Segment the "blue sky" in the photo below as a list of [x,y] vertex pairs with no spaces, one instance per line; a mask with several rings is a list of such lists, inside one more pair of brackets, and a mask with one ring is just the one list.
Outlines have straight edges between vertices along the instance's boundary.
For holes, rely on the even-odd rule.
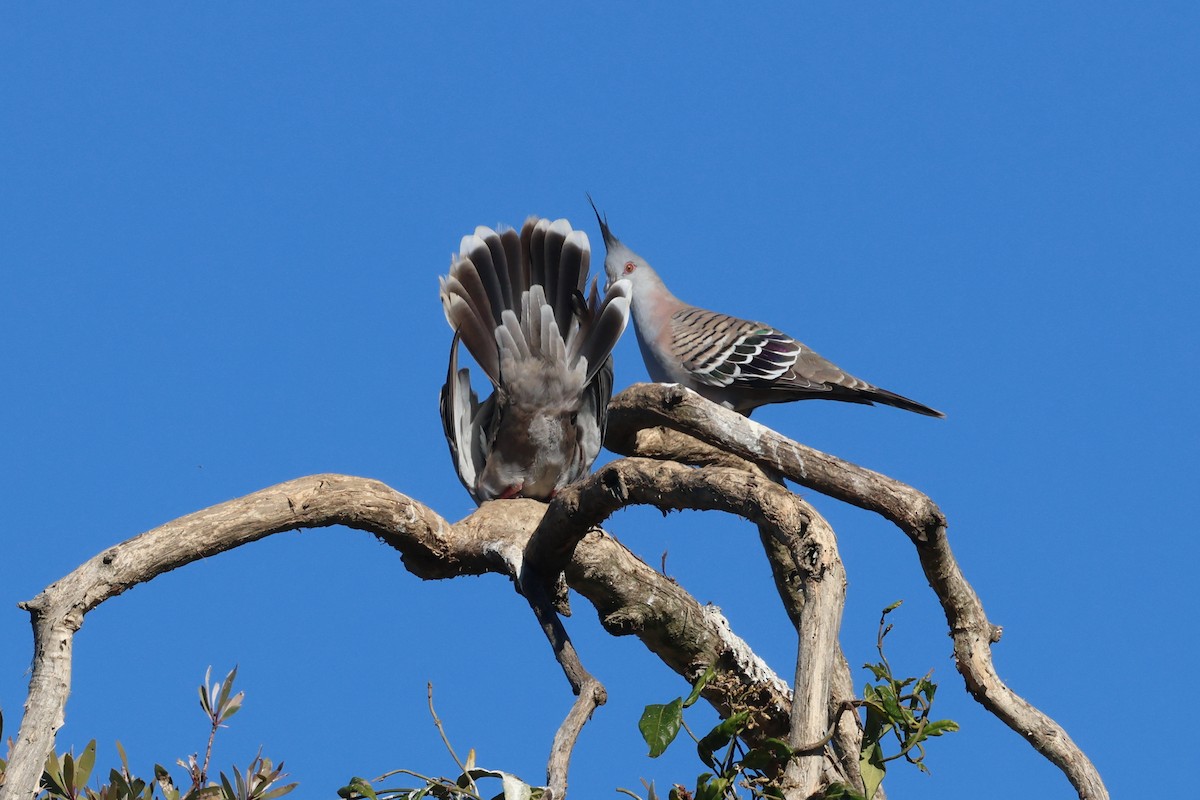
[[[450,337],[435,290],[460,237],[480,224],[519,224],[529,213],[566,217],[600,243],[585,191],[607,212],[615,233],[649,260],[682,299],[778,325],[855,374],[947,412],[940,421],[888,409],[811,402],[764,409],[755,418],[805,443],[900,478],[928,492],[949,515],[953,548],[1004,637],[993,653],[1011,688],[1058,720],[1095,761],[1115,797],[1135,794],[1153,753],[1144,725],[1173,710],[1184,665],[1199,655],[1187,631],[1195,613],[1197,324],[1200,184],[1200,11],[1186,3],[696,5],[685,14],[665,5],[479,4],[434,11],[399,4],[8,5],[0,15],[0,265],[2,549],[0,703],[13,736],[28,683],[29,621],[15,606],[105,547],[177,516],[301,475],[332,471],[378,478],[456,520],[472,508],[450,467],[435,410]],[[478,748],[480,763],[542,781],[546,751],[571,695],[524,603],[499,576],[426,584],[404,572],[396,553],[359,532],[334,529],[280,535],[141,585],[90,614],[77,640],[75,681],[60,746],[100,740],[100,761],[115,763],[118,738],[141,771],[203,748],[205,731],[193,690],[206,669],[239,666],[247,705],[217,745],[216,763],[247,762],[260,743],[301,782],[303,796],[328,796],[349,777],[405,767],[441,774],[453,769],[424,708],[428,680],[455,745]],[[893,665],[911,675],[935,668],[941,712],[963,728],[931,746],[931,777],[896,769],[885,784],[894,796],[1071,797],[1065,778],[964,693],[942,617],[906,539],[882,520],[813,495],[838,532],[850,582],[842,640],[854,667],[871,658],[878,609],[903,597],[890,643]],[[654,565],[666,549],[668,570],[700,600],[714,602],[779,673],[790,674],[794,645],[751,526],[715,515],[625,511],[608,528]],[[700,768],[687,746],[650,762],[634,728],[641,707],[687,690],[634,640],[608,638],[582,599],[568,628],[611,699],[585,730],[570,775],[576,795],[601,797],[642,777],[691,783]],[[617,347],[617,386],[646,378],[631,335]]]

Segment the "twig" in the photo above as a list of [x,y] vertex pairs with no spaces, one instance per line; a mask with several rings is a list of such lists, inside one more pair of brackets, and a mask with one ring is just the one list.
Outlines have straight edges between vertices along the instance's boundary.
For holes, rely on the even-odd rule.
[[471,781],[472,789],[477,792],[474,782],[467,773],[468,771],[466,766],[457,755],[450,742],[439,717],[435,710],[433,702],[433,686],[432,682],[427,682],[427,697],[429,710],[434,723],[446,748],[460,770],[460,773],[467,776]]
[[574,703],[555,735],[547,765],[547,800],[562,800],[566,794],[568,769],[573,750],[583,727],[598,707],[606,702],[607,694],[604,686],[586,670],[554,606],[546,585],[536,565],[526,559],[517,570],[519,588],[529,604],[576,696]]

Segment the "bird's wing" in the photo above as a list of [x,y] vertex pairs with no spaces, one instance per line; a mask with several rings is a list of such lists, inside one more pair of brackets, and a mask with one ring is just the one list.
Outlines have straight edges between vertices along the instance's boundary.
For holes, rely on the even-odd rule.
[[713,386],[724,387],[739,384],[759,384],[772,382],[789,372],[803,347],[792,338],[766,325],[690,306],[677,312],[671,318],[670,331],[672,352],[677,362],[699,382]]
[[455,470],[467,491],[478,502],[475,490],[476,480],[485,463],[485,440],[495,404],[494,395],[481,406],[470,384],[469,369],[458,369],[458,348],[460,337],[456,334],[452,342],[446,381],[440,392],[440,415]]
[[853,390],[871,388],[870,384],[853,377],[790,336],[768,325],[694,307],[688,307],[673,314],[670,329],[673,352],[678,362],[698,382],[716,387],[781,390],[818,393],[831,391],[835,386]]

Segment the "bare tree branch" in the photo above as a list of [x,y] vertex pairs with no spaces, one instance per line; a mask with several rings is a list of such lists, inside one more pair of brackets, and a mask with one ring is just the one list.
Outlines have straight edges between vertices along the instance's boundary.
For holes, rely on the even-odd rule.
[[991,645],[999,640],[1002,630],[988,621],[981,602],[961,571],[948,545],[945,516],[926,495],[905,484],[795,442],[770,429],[677,386],[638,384],[622,392],[611,402],[607,446],[620,454],[636,451],[638,431],[655,425],[672,428],[822,493],[884,516],[903,530],[916,547],[920,563],[943,608],[953,641],[956,665],[971,695],[1064,772],[1082,800],[1106,800],[1109,794],[1093,764],[1059,724],[1016,694],[999,677],[992,664]]
[[[779,539],[796,568],[805,604],[798,624],[799,646],[792,713],[787,738],[794,749],[821,739],[827,730],[831,677],[845,590],[845,576],[832,531],[816,511],[771,479],[739,468],[719,467],[688,468],[674,462],[629,458],[608,464],[587,479],[566,488],[555,498],[528,544],[526,558],[546,565],[548,575],[571,558],[575,546],[588,531],[618,509],[631,504],[651,504],[663,510],[720,510],[736,514],[758,524],[765,535]],[[788,765],[785,795],[806,798],[818,789],[826,766],[823,752],[801,754]]]
[[[829,699],[829,716],[834,720],[831,743],[832,751],[826,759],[826,782],[844,782],[860,791],[865,791],[858,763],[862,739],[862,728],[851,703],[856,697],[852,673],[836,638],[834,644],[831,695]],[[782,479],[751,462],[676,430],[661,427],[637,429],[633,438],[633,451],[626,455],[672,460],[687,464],[736,467],[782,484]],[[796,564],[791,549],[767,528],[760,526],[760,536],[781,600],[790,619],[798,631],[801,626],[805,602],[800,568]],[[880,786],[874,800],[885,800],[886,792]],[[816,516],[817,512],[800,499],[795,499]]]
[[[64,707],[70,689],[72,642],[87,612],[109,598],[172,569],[282,531],[338,525],[369,531],[398,550],[407,568],[420,578],[436,579],[493,572],[511,574],[512,554],[521,552],[547,507],[531,499],[489,503],[454,526],[426,507],[377,481],[341,475],[317,475],[283,483],[178,519],[103,551],[23,605],[33,620],[35,658],[25,712],[0,793],[0,800],[27,800],[35,796],[42,768],[64,721]],[[704,606],[604,533],[595,530],[578,547],[566,570],[570,584],[594,604],[606,629],[617,634],[636,633],[668,666],[691,681],[711,662],[723,667],[706,696],[720,711],[748,701],[763,709],[761,729],[771,736],[785,733],[790,704],[786,687],[733,632],[719,612]],[[554,740],[557,754],[561,744],[569,751],[568,732],[579,728],[589,712],[578,702]]]
[[[787,797],[802,797],[834,779],[861,785],[855,761],[859,741],[855,715],[845,710],[854,689],[835,637],[846,583],[832,532],[813,509],[775,482],[778,475],[885,516],[908,534],[946,614],[954,640],[957,665],[973,695],[1065,771],[1082,798],[1108,798],[1094,768],[1057,724],[1013,693],[997,678],[989,648],[1000,637],[950,553],[942,514],[927,496],[897,481],[808,448],[675,387],[637,386],[615,398],[610,419],[610,447],[709,464],[696,470],[674,462],[630,458],[613,463],[562,492],[549,507],[530,499],[488,503],[454,526],[423,505],[375,481],[333,474],[297,479],[181,518],[104,551],[23,605],[33,617],[35,659],[28,700],[0,800],[32,799],[43,765],[61,725],[70,684],[73,637],[89,610],[132,586],[190,562],[281,531],[339,524],[371,532],[398,550],[408,570],[427,580],[497,571],[516,579],[526,593],[579,699],[556,734],[547,774],[556,800],[565,792],[567,764],[580,728],[603,698],[603,688],[584,670],[538,576],[564,571],[568,582],[594,605],[606,630],[616,635],[635,634],[670,668],[692,681],[711,663],[719,670],[703,694],[723,716],[747,707],[756,710],[746,741],[785,736],[797,747],[823,741],[832,718],[837,724],[829,750],[801,755],[786,772]],[[631,502],[666,508],[720,509],[758,524],[785,607],[801,633],[794,704],[785,685],[731,630],[717,609],[703,605],[594,526]],[[646,429],[663,424],[692,438]]]

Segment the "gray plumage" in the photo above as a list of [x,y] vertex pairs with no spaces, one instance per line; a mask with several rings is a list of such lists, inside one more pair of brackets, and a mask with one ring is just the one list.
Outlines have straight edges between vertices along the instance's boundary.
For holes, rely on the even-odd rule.
[[[569,483],[587,474],[601,447],[613,378],[611,352],[629,319],[629,281],[615,281],[601,299],[594,280],[588,298],[584,297],[591,253],[586,234],[573,230],[567,221],[531,218],[525,222],[520,233],[480,227],[464,239],[448,275],[440,279],[440,295],[447,320],[454,331],[447,378],[440,397],[442,424],[458,476],[477,503],[496,498],[525,497],[546,500]],[[458,345],[461,340],[495,389],[482,404],[471,387],[469,371],[458,367]]]
[[676,298],[649,264],[617,239],[593,204],[606,246],[605,270],[609,281],[628,280],[632,286],[631,312],[639,345],[652,381],[681,384],[713,401],[749,416],[754,409],[765,404],[817,398],[864,404],[884,404],[938,418],[943,413],[850,375],[794,338],[769,325],[695,307]]

